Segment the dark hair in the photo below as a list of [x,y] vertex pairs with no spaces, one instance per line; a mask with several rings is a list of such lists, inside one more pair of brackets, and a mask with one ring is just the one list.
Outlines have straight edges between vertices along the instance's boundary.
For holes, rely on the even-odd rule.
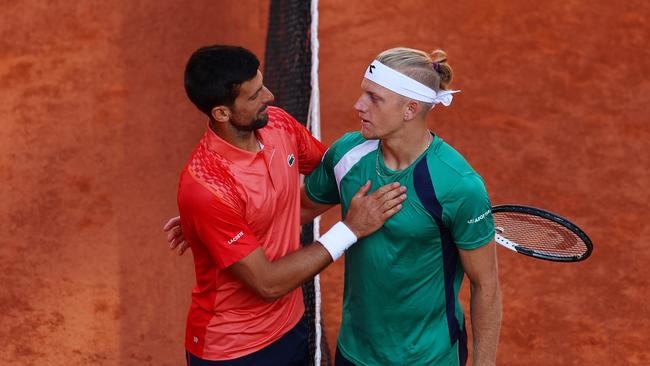
[[186,94],[195,106],[210,117],[213,107],[221,105],[232,106],[239,92],[239,88],[242,83],[255,77],[260,63],[257,57],[250,51],[242,47],[223,45],[213,45],[198,49],[191,56],[186,64],[184,79]]

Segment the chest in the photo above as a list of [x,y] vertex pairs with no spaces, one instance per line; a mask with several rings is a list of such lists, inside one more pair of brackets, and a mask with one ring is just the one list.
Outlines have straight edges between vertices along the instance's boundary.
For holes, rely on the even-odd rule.
[[240,194],[244,201],[246,221],[258,237],[269,231],[273,222],[284,220],[295,210],[294,203],[299,197],[299,174],[297,159],[291,148],[286,146],[268,144],[257,155],[251,164],[245,167],[234,167],[235,176]]
[[386,221],[382,228],[378,232],[383,238],[396,245],[400,243],[417,243],[417,245],[432,245],[439,241],[439,228],[422,203],[415,190],[412,170],[407,170],[391,176],[382,176],[377,173],[374,164],[359,164],[342,179],[340,185],[340,191],[343,216],[347,214],[352,197],[365,182],[370,180],[372,184],[370,194],[385,185],[396,182],[407,188],[407,198],[402,204],[402,209]]

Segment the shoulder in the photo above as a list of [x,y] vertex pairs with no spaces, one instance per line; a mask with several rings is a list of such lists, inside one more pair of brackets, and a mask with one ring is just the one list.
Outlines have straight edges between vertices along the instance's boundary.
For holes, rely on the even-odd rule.
[[436,137],[436,145],[427,158],[439,169],[443,170],[449,174],[459,177],[476,172],[474,170],[461,153],[460,153],[454,148],[439,137]]
[[209,149],[201,142],[195,149],[181,174],[178,193],[178,203],[180,208],[184,207],[201,211],[217,207],[228,207],[238,211],[243,210],[243,201],[238,191],[235,177],[230,168],[231,163],[225,158]]
[[485,192],[485,186],[482,178],[459,152],[440,138],[436,137],[436,145],[427,156],[427,162],[430,176],[437,192],[443,195],[464,195],[470,192]]
[[345,134],[340,138],[334,142],[326,152],[324,159],[328,159],[331,164],[335,165],[344,158],[349,158],[354,156],[361,157],[368,153],[377,149],[378,144],[378,140],[367,140],[358,132],[349,132]]

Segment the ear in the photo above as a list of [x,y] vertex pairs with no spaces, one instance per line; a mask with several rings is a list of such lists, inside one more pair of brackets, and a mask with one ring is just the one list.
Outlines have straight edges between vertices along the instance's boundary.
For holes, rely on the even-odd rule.
[[406,105],[404,111],[404,120],[411,120],[415,118],[421,106],[418,102],[413,100],[409,100]]
[[216,106],[211,110],[211,114],[213,119],[218,122],[227,122],[229,121],[231,116],[231,112],[229,108],[224,106]]

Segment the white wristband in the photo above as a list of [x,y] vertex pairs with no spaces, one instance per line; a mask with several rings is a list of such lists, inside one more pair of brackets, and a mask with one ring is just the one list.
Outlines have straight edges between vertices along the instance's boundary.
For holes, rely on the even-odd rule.
[[325,248],[329,253],[334,261],[335,261],[352,245],[357,242],[357,237],[343,222],[339,221],[329,230],[318,239],[318,240]]

